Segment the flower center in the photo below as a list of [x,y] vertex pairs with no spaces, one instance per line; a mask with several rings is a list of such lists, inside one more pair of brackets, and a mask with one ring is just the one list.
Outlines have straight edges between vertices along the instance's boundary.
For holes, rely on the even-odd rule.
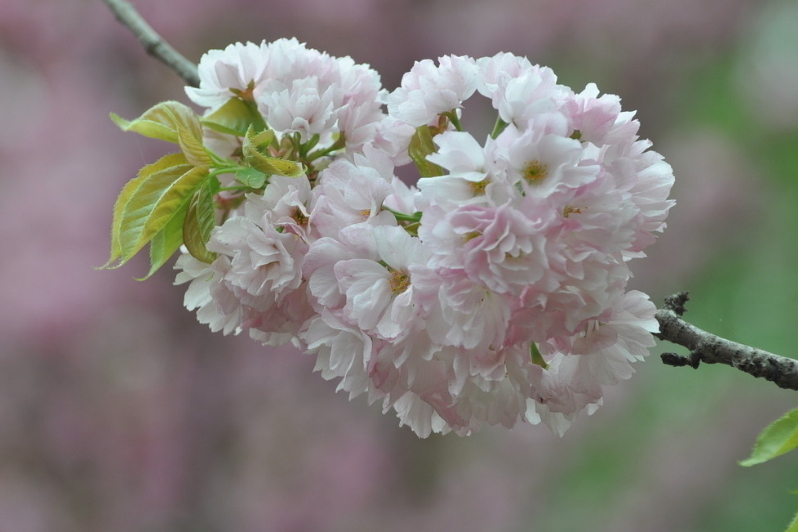
[[547,166],[536,159],[527,164],[523,171],[523,176],[530,184],[534,184],[544,179],[548,174]]
[[482,235],[482,233],[478,231],[472,231],[463,235],[465,236],[463,236],[465,242],[467,242]]
[[486,187],[489,183],[489,179],[484,179],[477,182],[470,182],[471,189],[474,196],[482,195],[485,194]]
[[308,217],[304,215],[300,207],[295,207],[292,217],[298,225],[302,226],[306,225],[308,221]]
[[405,291],[410,285],[410,276],[406,273],[400,270],[391,270],[389,283],[391,290],[393,294],[397,295]]
[[566,219],[567,218],[572,214],[581,214],[582,212],[582,208],[574,207],[570,205],[567,205],[563,210],[563,215]]

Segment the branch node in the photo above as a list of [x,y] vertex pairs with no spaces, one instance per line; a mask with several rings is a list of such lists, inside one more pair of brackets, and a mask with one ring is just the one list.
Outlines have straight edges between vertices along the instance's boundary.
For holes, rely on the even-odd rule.
[[679,316],[682,316],[687,310],[685,306],[686,303],[689,299],[689,292],[678,292],[678,293],[665,297],[665,308],[674,312]]
[[661,359],[664,364],[679,367],[690,366],[697,370],[700,360],[693,354],[686,356],[671,352],[666,352],[661,354]]

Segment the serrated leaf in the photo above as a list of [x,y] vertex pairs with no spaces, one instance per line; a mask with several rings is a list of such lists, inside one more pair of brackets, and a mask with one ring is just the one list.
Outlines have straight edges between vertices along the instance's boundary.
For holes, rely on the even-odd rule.
[[255,189],[259,189],[265,185],[267,176],[262,172],[254,168],[246,168],[236,172],[235,175],[237,180],[244,185]]
[[304,166],[300,163],[280,158],[260,155],[256,155],[251,157],[246,158],[247,163],[252,167],[262,172],[267,175],[276,175],[288,177],[298,177],[304,175],[306,170]]
[[116,201],[113,212],[113,216],[111,236],[111,247],[110,256],[106,264],[100,268],[106,269],[110,268],[111,264],[120,257],[122,250],[120,238],[121,224],[122,216],[131,197],[141,184],[153,174],[162,171],[179,166],[183,166],[187,164],[185,156],[181,153],[175,153],[164,156],[153,164],[147,165],[140,170],[136,178],[129,181],[123,188]]
[[146,136],[179,144],[188,161],[192,164],[199,166],[210,165],[212,161],[204,147],[203,142],[202,128],[199,118],[188,106],[176,101],[166,101],[158,104],[148,110],[138,118],[131,121],[126,120],[112,113],[111,118],[123,131],[133,131]]
[[207,166],[212,164],[212,160],[203,144],[203,139],[202,128],[199,117],[188,107],[177,102],[170,102],[174,104],[167,107],[167,113],[171,114],[173,119],[173,124],[177,133],[178,142],[184,154],[189,162],[197,166]]
[[798,514],[796,514],[796,515],[792,521],[789,525],[788,528],[785,532],[798,532]]
[[230,100],[209,115],[204,117],[200,120],[203,125],[209,128],[219,132],[236,136],[243,137],[249,128],[255,125],[259,121],[264,122],[258,111],[239,98],[231,98]]
[[433,141],[433,136],[430,127],[426,126],[421,126],[416,129],[416,132],[411,139],[408,149],[408,154],[414,162],[422,177],[432,177],[444,175],[445,172],[443,168],[427,160],[427,156],[437,151],[436,147]]
[[183,241],[183,233],[182,229],[188,207],[188,203],[184,203],[164,227],[154,236],[150,242],[150,268],[146,276],[136,280],[145,280],[151,276],[166,263],[169,259],[179,248]]
[[256,129],[253,127],[247,130],[246,141],[253,147],[262,153],[265,153],[265,149],[269,147],[276,140],[276,136],[273,130],[265,130],[255,133]]
[[120,262],[116,267],[120,266],[129,260],[161,230],[180,209],[182,204],[189,201],[194,191],[209,176],[207,167],[193,167],[189,165],[183,165],[154,173],[141,183],[128,202],[122,215],[120,227]]
[[266,154],[266,149],[274,139],[274,133],[269,130],[256,134],[251,126],[245,136],[242,145],[242,153],[247,164],[251,167],[267,175],[278,175],[288,177],[299,177],[305,173],[305,168],[301,163],[267,155]]
[[212,231],[216,224],[215,210],[213,202],[213,196],[210,185],[204,184],[194,194],[189,204],[182,228],[182,239],[191,255],[202,262],[211,263],[216,259],[216,253],[210,252],[206,246]]
[[757,439],[751,456],[747,459],[740,462],[740,465],[747,467],[768,461],[798,447],[798,408],[791,411],[764,429]]

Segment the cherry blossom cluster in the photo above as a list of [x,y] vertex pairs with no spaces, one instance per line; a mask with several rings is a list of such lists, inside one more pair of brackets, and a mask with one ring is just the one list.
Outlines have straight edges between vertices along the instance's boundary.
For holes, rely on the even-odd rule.
[[[201,87],[187,89],[188,97],[211,113],[232,98],[250,98],[277,139],[291,139],[317,150],[312,171],[298,177],[272,176],[264,190],[236,198],[234,190],[217,201],[239,199],[206,245],[218,257],[209,265],[184,252],[177,261],[177,283],[189,283],[184,304],[215,331],[247,334],[268,346],[291,343],[316,356],[316,368],[325,379],[340,379],[338,389],[381,402],[420,436],[451,431],[465,436],[487,425],[543,422],[561,435],[577,415],[593,413],[602,402],[603,389],[631,376],[631,363],[646,356],[658,327],[648,295],[625,289],[631,274],[627,263],[654,242],[674,201],[667,199],[674,179],[671,167],[639,135],[634,113],[621,111],[619,97],[600,93],[593,83],[578,93],[558,83],[553,71],[507,52],[480,59],[453,55],[417,62],[393,93],[383,90],[377,72],[348,58],[335,58],[290,39],[262,44],[237,44],[205,54],[200,64]],[[493,132],[481,139],[461,127],[464,102],[478,93],[498,112]],[[206,130],[207,144],[234,158],[242,139]],[[406,185],[394,169],[415,162],[421,177],[415,186]]]

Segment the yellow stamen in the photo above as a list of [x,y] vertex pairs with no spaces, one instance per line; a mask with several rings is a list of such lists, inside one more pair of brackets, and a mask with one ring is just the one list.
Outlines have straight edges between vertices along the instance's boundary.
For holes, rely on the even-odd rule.
[[482,195],[485,194],[486,187],[489,183],[489,179],[484,179],[477,182],[470,182],[471,189],[474,196]]
[[293,212],[292,217],[297,223],[299,225],[306,225],[308,221],[308,217],[304,215],[300,207],[296,207]]
[[575,207],[568,205],[563,210],[563,217],[568,218],[570,214],[579,214],[583,213],[582,208]]
[[389,283],[391,290],[395,295],[404,292],[410,285],[410,277],[404,272],[400,270],[390,270],[390,279]]
[[543,164],[539,160],[535,159],[527,164],[523,172],[523,176],[530,184],[534,184],[544,179],[548,174],[547,165]]

